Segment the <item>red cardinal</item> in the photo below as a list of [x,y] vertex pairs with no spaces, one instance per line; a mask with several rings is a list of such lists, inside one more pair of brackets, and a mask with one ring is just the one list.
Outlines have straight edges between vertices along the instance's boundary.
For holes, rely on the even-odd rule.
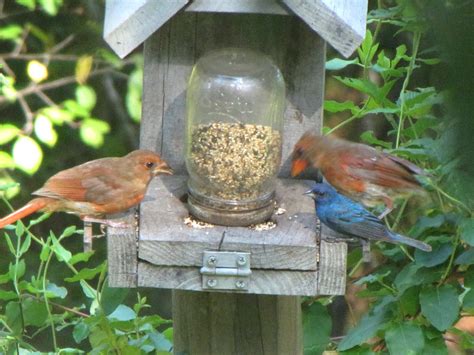
[[48,179],[43,187],[32,194],[42,196],[32,200],[21,208],[0,220],[0,229],[12,223],[37,211],[48,212],[62,211],[79,215],[86,222],[98,222],[113,225],[110,221],[99,219],[105,215],[124,211],[136,205],[143,199],[148,185],[154,176],[162,173],[167,174],[172,174],[172,169],[156,153],[146,150],[136,150],[123,157],[117,158],[105,158],[91,161],[60,172]]
[[384,203],[386,208],[379,218],[384,218],[393,208],[393,198],[422,191],[420,183],[416,180],[415,175],[427,175],[423,170],[407,160],[382,152],[363,144],[350,142],[345,140],[329,136],[320,136],[312,133],[306,132],[295,145],[292,158],[292,177],[297,175],[310,166],[319,169],[329,183],[342,193],[362,203],[367,206],[372,207],[380,203]]

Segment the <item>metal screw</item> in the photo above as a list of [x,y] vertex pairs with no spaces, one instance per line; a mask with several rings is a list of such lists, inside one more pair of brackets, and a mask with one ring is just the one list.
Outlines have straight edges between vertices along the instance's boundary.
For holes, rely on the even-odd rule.
[[242,256],[240,256],[237,261],[237,264],[241,266],[245,265],[247,262],[247,261],[246,257]]
[[240,280],[236,282],[235,285],[238,289],[241,289],[245,287],[246,285],[244,281]]
[[207,263],[208,261],[208,265],[213,266],[217,264],[217,258],[214,256],[209,256]]
[[207,286],[211,288],[214,288],[217,284],[217,280],[215,279],[209,279],[207,282]]

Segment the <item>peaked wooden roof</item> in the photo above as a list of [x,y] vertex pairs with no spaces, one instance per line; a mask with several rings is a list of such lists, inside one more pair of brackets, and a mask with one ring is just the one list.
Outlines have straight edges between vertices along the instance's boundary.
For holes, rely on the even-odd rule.
[[123,58],[143,42],[181,9],[185,8],[185,11],[212,12],[270,13],[275,14],[294,14],[299,17],[341,54],[346,57],[350,56],[363,40],[365,33],[368,0],[281,0],[282,4],[276,0],[193,0],[106,0],[106,9],[104,27],[104,39],[119,56]]

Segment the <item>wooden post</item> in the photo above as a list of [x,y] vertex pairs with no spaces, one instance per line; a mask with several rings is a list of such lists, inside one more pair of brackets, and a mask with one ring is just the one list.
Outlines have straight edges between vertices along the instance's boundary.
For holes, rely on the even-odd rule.
[[174,346],[174,354],[212,355],[243,354],[259,355],[264,354],[275,355],[302,354],[302,327],[300,297],[255,295],[227,293],[212,293],[174,290],[173,295]]

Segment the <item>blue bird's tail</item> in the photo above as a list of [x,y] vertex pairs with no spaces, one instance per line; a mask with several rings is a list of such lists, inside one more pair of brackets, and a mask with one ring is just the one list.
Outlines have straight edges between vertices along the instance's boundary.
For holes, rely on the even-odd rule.
[[421,241],[404,236],[396,233],[390,232],[390,236],[392,241],[401,243],[414,247],[423,251],[430,252],[432,251],[432,247],[429,245]]

